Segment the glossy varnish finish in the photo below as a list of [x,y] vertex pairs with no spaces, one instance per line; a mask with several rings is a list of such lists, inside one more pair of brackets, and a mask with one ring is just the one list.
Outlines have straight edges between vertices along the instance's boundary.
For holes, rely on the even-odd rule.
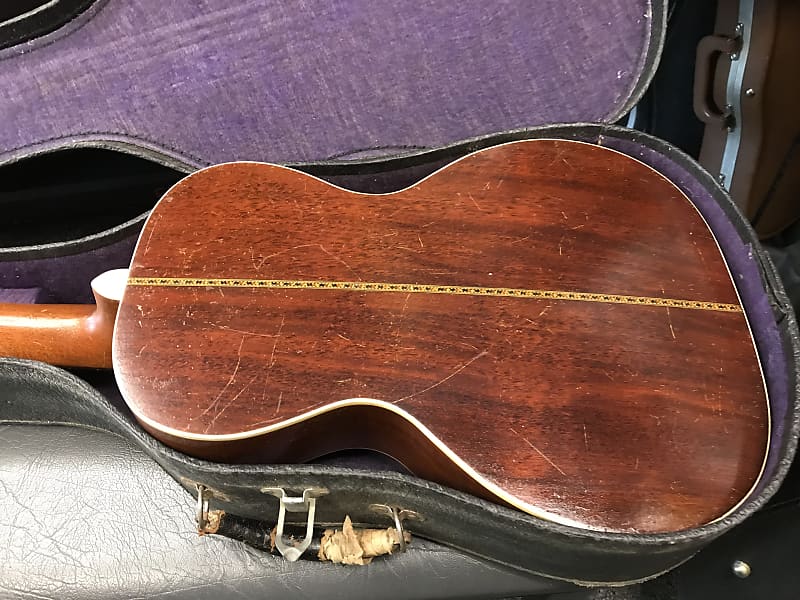
[[108,278],[105,274],[92,281],[95,305],[36,305],[0,303],[0,355],[42,361],[61,366],[96,368],[112,368],[112,336],[121,290],[118,295],[110,294],[101,281]]
[[[559,521],[589,528],[645,532],[674,531],[709,522],[725,514],[749,492],[761,472],[768,436],[768,409],[758,359],[726,267],[711,233],[693,206],[676,188],[644,165],[612,151],[580,143],[542,140],[509,144],[473,154],[411,188],[385,197],[353,194],[287,169],[253,163],[232,163],[201,171],[175,186],[156,207],[141,236],[115,330],[114,364],[124,396],[147,428],[172,445],[211,459],[292,462],[344,447],[370,447],[391,453],[420,475]],[[548,297],[363,290],[364,282],[559,292]],[[354,283],[357,289],[281,288],[285,281]],[[713,303],[711,308],[690,309],[669,301],[603,298],[603,294]],[[598,294],[597,298],[567,299],[569,292]]]

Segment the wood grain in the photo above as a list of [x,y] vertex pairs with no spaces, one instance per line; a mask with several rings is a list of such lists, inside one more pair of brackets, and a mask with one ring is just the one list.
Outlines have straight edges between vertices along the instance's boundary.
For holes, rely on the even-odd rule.
[[0,355],[41,361],[61,366],[109,369],[112,365],[112,336],[119,299],[106,297],[94,290],[95,305],[57,305],[39,304],[35,305],[0,303]]
[[[167,442],[198,456],[221,460],[295,462],[344,447],[368,447],[387,452],[423,476],[559,521],[587,528],[639,532],[675,531],[711,522],[739,503],[759,478],[768,439],[768,410],[760,368],[744,314],[738,310],[701,310],[620,302],[336,289],[291,289],[189,283],[182,285],[129,285],[120,307],[114,342],[114,364],[123,394],[144,425]],[[738,298],[714,238],[693,206],[674,186],[646,166],[613,151],[574,142],[543,140],[508,144],[471,155],[409,189],[386,196],[356,195],[287,169],[254,163],[233,163],[207,169],[185,179],[162,199],[145,226],[132,264],[131,277],[150,278],[368,282],[540,290],[688,300],[739,306]]]

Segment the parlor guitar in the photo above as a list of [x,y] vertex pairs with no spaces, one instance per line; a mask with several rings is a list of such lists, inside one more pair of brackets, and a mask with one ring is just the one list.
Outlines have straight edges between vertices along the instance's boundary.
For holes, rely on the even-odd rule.
[[697,210],[674,185],[643,164],[614,151],[578,142],[540,140],[510,143],[471,154],[409,188],[386,196],[351,193],[290,169],[259,163],[229,163],[201,170],[176,184],[155,207],[141,234],[119,306],[101,297],[97,307],[3,306],[1,353],[69,365],[108,366],[113,326],[113,368],[123,396],[143,427],[165,443],[192,455],[214,460],[281,463],[303,461],[343,448],[369,448],[389,453],[422,477],[555,521],[588,529],[622,532],[671,532],[713,522],[734,510],[758,483],[769,437],[769,410],[758,356],[729,271],[713,236]]

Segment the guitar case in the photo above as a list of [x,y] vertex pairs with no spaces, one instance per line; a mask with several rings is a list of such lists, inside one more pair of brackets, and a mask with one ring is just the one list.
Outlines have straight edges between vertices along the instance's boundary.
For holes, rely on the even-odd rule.
[[[667,2],[648,0],[505,2],[408,3],[367,0],[344,3],[225,2],[102,0],[61,4],[59,12],[32,9],[0,24],[0,169],[6,186],[0,197],[6,222],[0,253],[0,285],[5,299],[27,302],[84,302],[90,300],[89,280],[107,269],[126,267],[148,211],[163,190],[187,173],[218,162],[246,160],[286,164],[349,189],[376,193],[399,189],[472,151],[515,140],[545,138],[576,140],[617,150],[649,165],[680,187],[707,221],[726,259],[753,332],[770,399],[771,435],[765,470],[756,489],[732,514],[702,527],[666,534],[604,533],[553,523],[415,477],[385,457],[351,451],[306,464],[282,465],[221,464],[195,459],[166,447],[141,430],[124,404],[110,373],[64,369],[14,358],[0,358],[0,422],[16,429],[32,424],[63,425],[112,432],[146,455],[192,495],[246,523],[275,523],[282,504],[264,488],[281,488],[296,498],[306,490],[326,491],[315,500],[314,526],[341,523],[347,514],[357,524],[384,528],[392,522],[373,505],[396,506],[412,516],[401,524],[415,536],[529,575],[533,580],[587,586],[620,585],[650,579],[672,569],[764,507],[781,484],[794,455],[798,434],[798,335],[794,314],[772,264],[750,227],[719,182],[681,150],[658,138],[614,124],[634,107],[655,73],[666,32]],[[285,516],[304,531],[309,512],[302,510]],[[127,176],[107,181],[127,168]],[[48,188],[59,182],[58,197]]]
[[800,91],[793,63],[790,58],[800,52],[800,42],[795,34],[800,23],[800,9],[796,2],[775,0],[753,3],[727,0],[718,3],[714,33],[703,38],[698,45],[693,108],[705,127],[699,161],[709,172],[715,173],[763,240],[780,234],[800,217],[800,211],[796,199],[800,183],[800,119],[792,101]]

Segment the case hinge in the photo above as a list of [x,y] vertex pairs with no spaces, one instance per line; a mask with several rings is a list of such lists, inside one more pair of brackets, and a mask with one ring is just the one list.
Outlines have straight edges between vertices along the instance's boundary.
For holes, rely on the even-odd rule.
[[400,552],[406,552],[405,531],[403,525],[403,521],[407,519],[420,521],[424,521],[424,517],[415,511],[381,504],[372,504],[368,507],[374,512],[387,515],[393,520],[397,534]]

